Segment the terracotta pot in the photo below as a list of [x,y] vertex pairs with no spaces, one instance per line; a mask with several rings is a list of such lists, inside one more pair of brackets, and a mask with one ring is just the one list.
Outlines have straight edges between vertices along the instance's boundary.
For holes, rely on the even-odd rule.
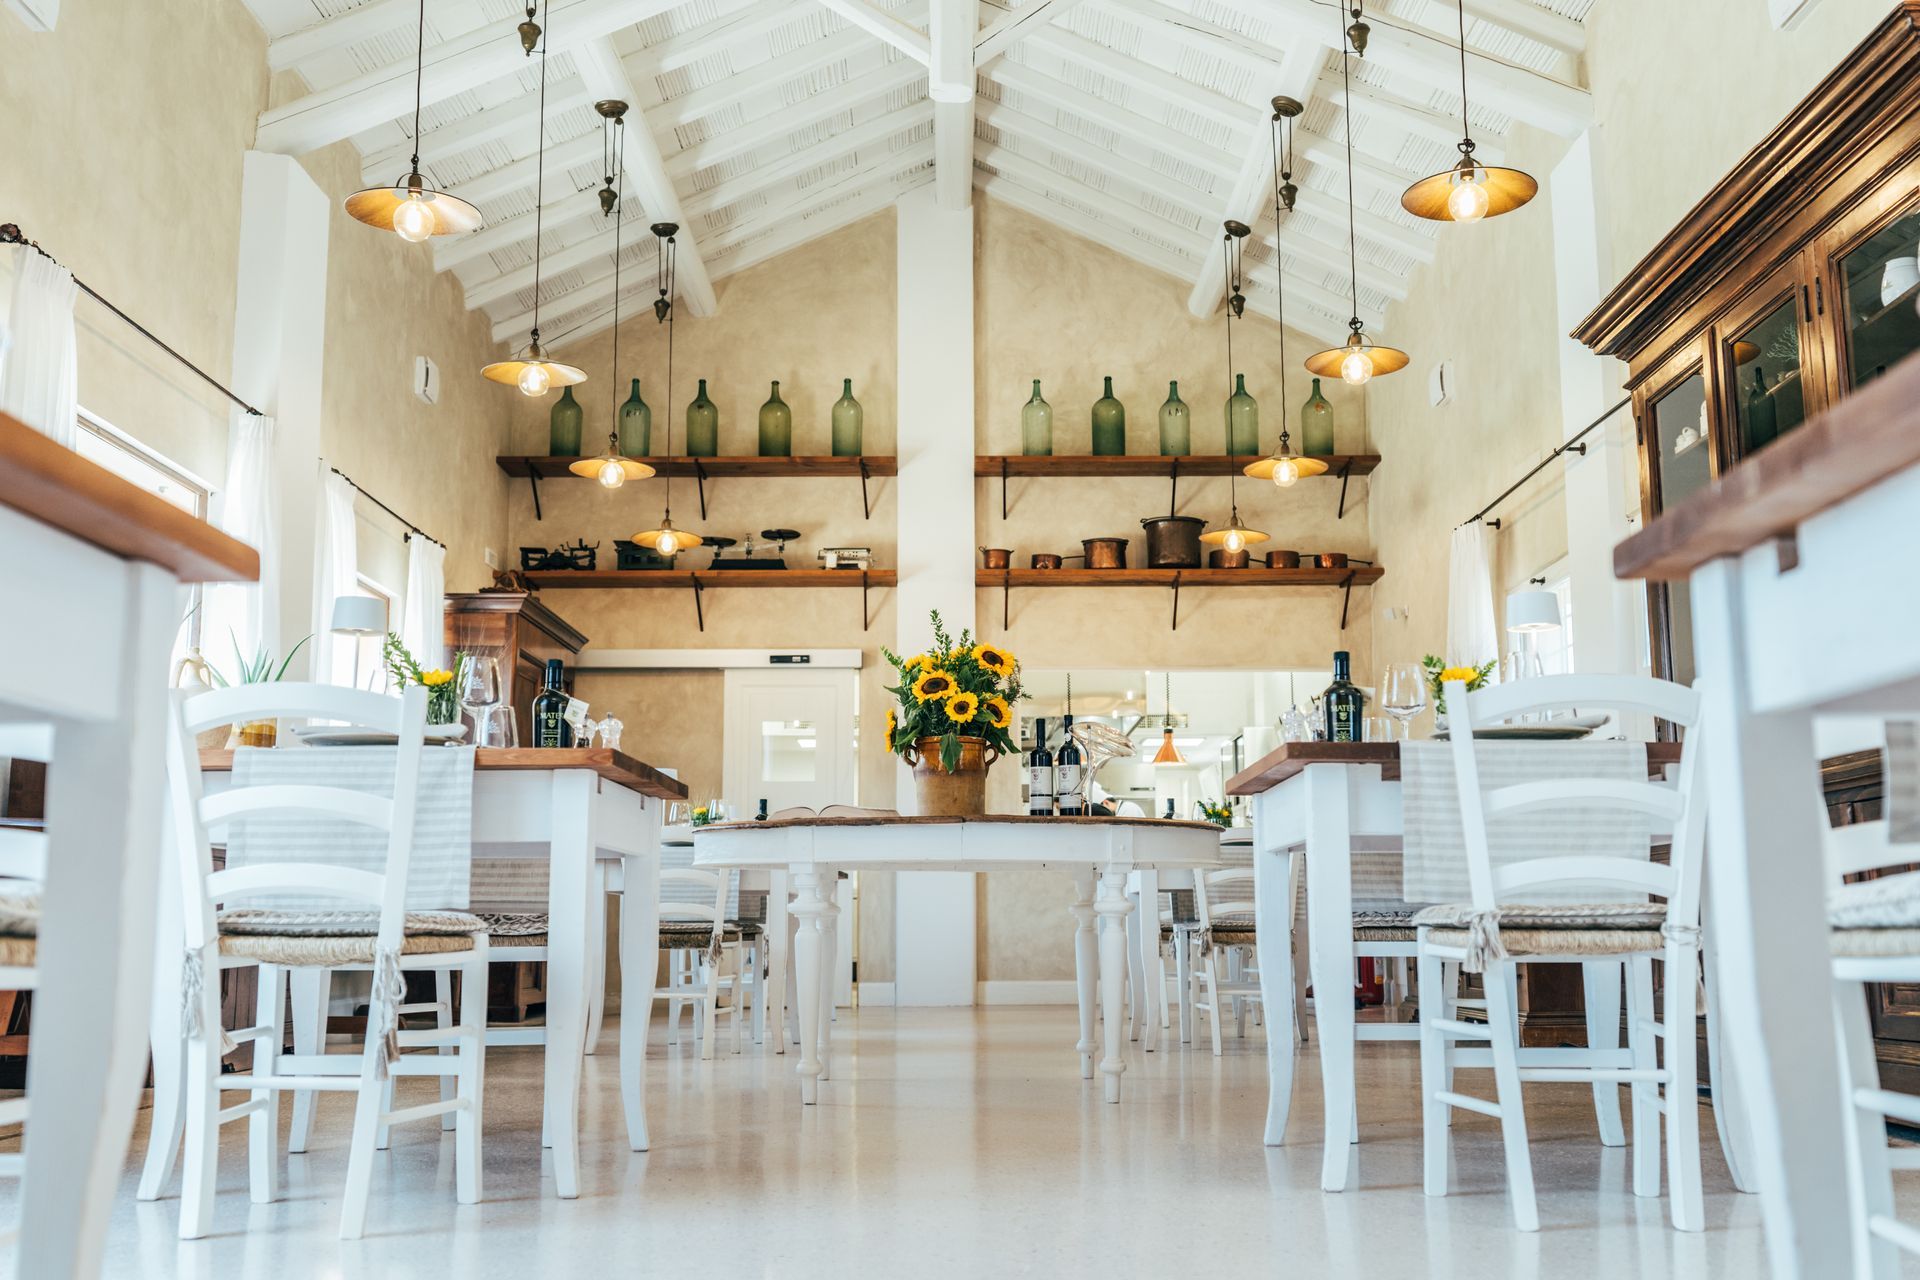
[[986,771],[1000,756],[980,738],[961,737],[958,768],[950,774],[941,766],[940,737],[918,739],[906,757],[913,767],[920,815],[946,817],[981,815],[985,812]]
[[1344,553],[1322,553],[1317,556],[1318,566],[1323,569],[1340,569],[1348,567],[1348,555]]
[[1062,556],[1050,553],[1037,553],[1031,556],[1030,564],[1032,569],[1041,570],[1056,570],[1062,567]]
[[1244,548],[1238,551],[1230,552],[1223,549],[1210,550],[1208,557],[1209,568],[1244,568],[1250,564],[1250,553]]
[[1125,570],[1128,544],[1127,538],[1106,537],[1082,540],[1087,567],[1095,570],[1116,569]]
[[1266,559],[1267,567],[1272,568],[1295,569],[1299,568],[1301,563],[1301,553],[1291,550],[1275,550],[1268,553]]
[[984,561],[983,567],[989,569],[1006,569],[1010,567],[1011,550],[1004,548],[980,548]]

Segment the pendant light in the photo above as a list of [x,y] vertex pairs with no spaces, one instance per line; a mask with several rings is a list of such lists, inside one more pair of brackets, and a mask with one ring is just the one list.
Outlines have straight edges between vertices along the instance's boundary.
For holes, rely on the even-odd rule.
[[[676,281],[677,223],[652,223],[651,230],[656,238],[656,278],[659,283],[659,297],[654,304],[657,321],[667,327],[667,375],[666,388],[667,424],[667,454],[672,455],[672,401],[674,294]],[[657,527],[633,534],[631,540],[641,546],[651,548],[663,556],[672,556],[703,543],[700,535],[674,528],[671,519],[671,470],[666,475],[665,501],[662,519]]]
[[1469,223],[1513,211],[1529,202],[1538,191],[1538,182],[1522,170],[1479,163],[1474,158],[1475,143],[1471,137],[1467,106],[1464,0],[1457,0],[1459,19],[1463,138],[1458,147],[1462,157],[1454,167],[1415,182],[1402,194],[1401,203],[1410,214],[1430,220]]
[[[1228,302],[1225,314],[1227,343],[1228,387],[1237,388],[1232,343],[1234,321],[1243,315],[1246,299],[1243,289],[1242,246],[1251,229],[1248,224],[1230,218],[1223,223],[1224,255]],[[1254,544],[1268,540],[1269,534],[1245,526],[1238,515],[1234,473],[1229,471],[1230,489],[1230,520],[1226,527],[1201,533],[1201,541],[1235,555]],[[1232,423],[1231,416],[1232,396],[1237,392],[1229,390],[1226,428],[1231,446]]]
[[532,21],[534,11],[529,6],[528,21],[520,27],[522,41],[538,40],[540,53],[539,134],[536,168],[536,233],[534,258],[533,319],[529,342],[512,359],[489,364],[481,370],[483,377],[493,381],[517,386],[522,393],[530,397],[543,396],[551,387],[574,385],[584,382],[587,376],[581,368],[551,360],[539,340],[540,273],[543,219],[545,125],[544,121],[548,47],[550,43],[550,2],[545,15],[549,24],[546,33]]
[[[1405,368],[1410,359],[1407,353],[1395,348],[1375,345],[1367,337],[1358,312],[1356,212],[1354,202],[1350,67],[1350,47],[1354,32],[1343,28],[1342,64],[1343,86],[1343,120],[1345,131],[1349,220],[1350,276],[1354,312],[1349,322],[1350,333],[1344,345],[1317,353],[1306,360],[1305,365],[1309,372],[1325,377],[1337,376],[1350,385],[1363,385],[1377,374],[1389,374]],[[1356,7],[1356,25],[1363,26],[1358,20]]]
[[569,465],[570,473],[597,480],[604,488],[619,489],[629,480],[645,479],[657,474],[652,467],[623,456],[618,443],[619,399],[619,306],[624,204],[617,192],[624,187],[624,116],[629,104],[613,99],[597,102],[594,107],[603,119],[603,150],[607,158],[607,184],[600,195],[604,214],[612,213],[615,219],[612,361],[612,415],[607,453],[602,457],[578,460]]
[[419,153],[422,79],[423,75],[425,0],[421,0],[418,24],[416,62],[416,100],[412,135],[413,147],[409,172],[391,187],[370,188],[355,192],[344,201],[345,212],[361,223],[393,232],[413,244],[437,235],[461,234],[478,229],[484,220],[475,205],[429,186],[421,173]]
[[[1321,474],[1329,470],[1325,460],[1293,454],[1286,425],[1287,404],[1284,304],[1284,258],[1280,239],[1283,208],[1290,213],[1297,197],[1297,188],[1292,181],[1292,121],[1304,112],[1303,103],[1289,96],[1279,94],[1272,99],[1272,129],[1277,317],[1280,338],[1281,428],[1277,450],[1268,457],[1249,464],[1243,471],[1250,478],[1271,480],[1277,487],[1289,487],[1302,477]],[[1287,141],[1281,142],[1283,132]]]
[[1170,685],[1171,681],[1170,671],[1166,676],[1165,722],[1162,742],[1151,762],[1155,766],[1185,766],[1187,762],[1174,741],[1173,716]]

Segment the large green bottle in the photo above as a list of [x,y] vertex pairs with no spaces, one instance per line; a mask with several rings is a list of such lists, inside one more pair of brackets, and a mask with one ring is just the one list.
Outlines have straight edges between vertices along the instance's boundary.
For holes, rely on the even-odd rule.
[[1307,456],[1326,457],[1335,454],[1334,409],[1321,393],[1320,378],[1312,379],[1312,393],[1301,409],[1300,424],[1303,454]]
[[853,395],[850,377],[843,380],[843,396],[833,404],[831,412],[831,444],[833,457],[856,457],[861,455],[863,447],[863,409]]
[[1160,452],[1163,456],[1187,456],[1191,450],[1190,409],[1178,395],[1177,381],[1170,381],[1168,397],[1159,410]]
[[1091,420],[1092,454],[1096,456],[1119,456],[1126,454],[1125,423],[1125,411],[1120,401],[1113,396],[1113,378],[1107,375],[1104,379],[1103,396],[1092,405]]
[[699,379],[697,397],[689,404],[686,414],[686,445],[689,457],[713,457],[717,455],[718,408],[708,397],[706,379]]
[[555,402],[550,414],[550,455],[558,457],[579,457],[580,453],[583,418],[583,407],[574,399],[572,385],[564,387],[560,399]]
[[792,417],[790,408],[780,397],[778,380],[773,380],[769,399],[760,407],[758,429],[758,452],[761,457],[787,457],[791,455]]
[[1040,380],[1034,379],[1031,399],[1023,407],[1021,415],[1023,453],[1027,456],[1048,456],[1052,455],[1053,417],[1051,407],[1042,397]]
[[646,457],[650,452],[651,430],[651,410],[641,396],[639,378],[632,379],[630,397],[620,408],[618,416],[618,447],[622,454],[631,457]]
[[1235,391],[1225,404],[1227,454],[1235,456],[1253,455],[1259,452],[1259,433],[1257,403],[1247,392],[1244,383],[1244,374],[1237,374]]

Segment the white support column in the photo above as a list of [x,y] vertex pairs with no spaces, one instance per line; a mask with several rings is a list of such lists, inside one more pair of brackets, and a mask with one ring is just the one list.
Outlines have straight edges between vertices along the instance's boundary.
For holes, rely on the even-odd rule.
[[938,203],[943,209],[954,210],[967,208],[971,202],[975,129],[975,90],[974,45],[978,22],[977,0],[933,0],[930,16],[931,51],[929,93],[935,104],[935,169]]
[[[897,338],[898,506],[914,518],[901,522],[898,533],[897,644],[901,653],[918,653],[931,643],[928,612],[937,608],[951,632],[975,625],[975,600],[972,537],[956,538],[952,532],[974,528],[974,210],[941,208],[934,189],[922,188],[902,197],[896,206],[898,305]],[[952,872],[902,872],[896,876],[896,1003],[902,1005],[971,1005],[975,998],[976,875]],[[912,777],[902,768],[896,801],[903,812],[914,811]]]
[[275,520],[279,551],[277,622],[269,617],[264,642],[277,653],[314,630],[314,622],[331,604],[314,601],[314,554],[317,543],[318,460],[322,457],[321,407],[330,206],[328,199],[294,158],[251,150],[244,156],[232,381],[236,393],[274,418]]

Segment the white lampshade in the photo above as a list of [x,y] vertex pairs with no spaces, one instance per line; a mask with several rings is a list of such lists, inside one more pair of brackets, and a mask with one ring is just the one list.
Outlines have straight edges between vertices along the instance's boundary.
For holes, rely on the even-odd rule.
[[330,630],[333,634],[362,636],[384,633],[387,629],[386,603],[379,598],[365,595],[348,595],[335,597]]
[[1511,593],[1507,599],[1506,628],[1510,633],[1527,633],[1559,630],[1562,625],[1557,594],[1544,590],[1529,590]]

